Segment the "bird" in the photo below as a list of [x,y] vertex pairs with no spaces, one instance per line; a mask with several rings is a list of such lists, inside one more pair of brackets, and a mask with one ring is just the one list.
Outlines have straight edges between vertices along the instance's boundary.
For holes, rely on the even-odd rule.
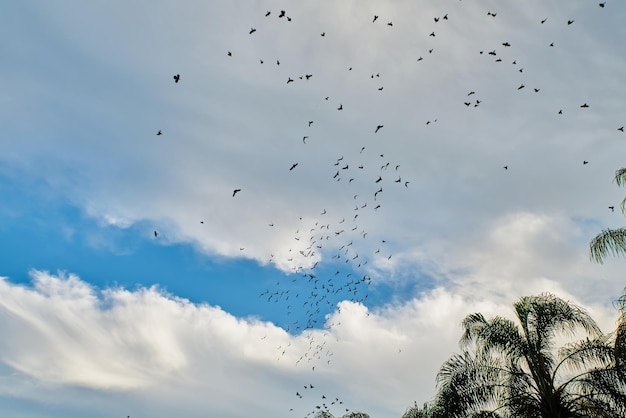
[[231,51],[227,51],[227,54],[230,58],[232,56],[232,52]]
[[614,211],[614,206],[610,206],[608,207],[613,213]]
[[288,84],[294,81],[294,80],[289,77],[287,81],[287,85]]
[[279,16],[277,17],[281,18],[284,17],[286,12],[283,10],[281,10]]
[[155,229],[154,231],[154,237],[157,237],[158,235],[158,233]]
[[558,114],[563,114],[562,110],[563,109],[559,110]]
[[541,19],[541,24],[544,24],[547,20],[547,18],[546,18],[542,20]]
[[306,139],[308,139],[308,136],[303,136],[303,143],[306,143]]
[[377,20],[379,16],[375,15],[374,15],[372,23],[373,23]]
[[289,170],[291,171],[292,170],[299,165],[297,164],[299,163],[293,163]]
[[257,31],[256,30],[255,28],[251,28],[249,32],[249,34],[252,34]]
[[313,121],[309,121],[308,124],[309,127],[315,122]]
[[520,90],[524,88],[525,87],[524,84],[521,84],[518,88],[518,90]]
[[506,170],[508,170],[508,166],[509,165],[502,167]]
[[585,103],[579,107],[583,108],[587,108],[590,106],[588,104]]
[[265,15],[265,17],[268,17],[271,13],[271,11],[267,11]]
[[325,37],[325,32],[322,32],[321,35],[323,37]]
[[539,92],[540,90],[541,89],[535,88],[534,87],[534,92]]
[[173,76],[173,78],[176,84],[177,83],[180,81],[180,74],[177,74]]
[[569,20],[568,19],[567,24],[570,25],[575,22],[574,21],[574,20]]
[[341,103],[337,110],[343,110],[343,107]]
[[393,23],[392,22],[388,22],[387,25],[389,26],[393,26]]
[[234,189],[232,196],[234,197],[237,193],[241,191],[241,189]]
[[549,47],[554,47],[554,42],[551,42],[549,45]]
[[442,19],[447,20],[448,20],[448,14],[444,15]]
[[583,165],[589,164],[588,163],[588,161],[583,161]]
[[506,47],[510,47],[510,43],[506,42],[502,43],[502,45]]
[[384,125],[377,125],[376,130],[375,128],[375,133],[377,133],[380,129],[384,127]]
[[435,37],[435,32],[433,32],[428,36]]
[[156,135],[158,136],[162,135],[162,132],[163,131],[159,130]]
[[616,130],[623,132],[624,132],[624,126],[621,127]]
[[600,6],[598,7],[604,8],[606,3],[607,2],[603,2],[598,4]]

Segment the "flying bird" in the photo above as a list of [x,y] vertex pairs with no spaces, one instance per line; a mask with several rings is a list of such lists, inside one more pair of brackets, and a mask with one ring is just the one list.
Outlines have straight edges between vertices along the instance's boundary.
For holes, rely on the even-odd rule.
[[163,131],[159,130],[156,135],[158,136],[162,135],[162,132]]
[[252,34],[257,31],[256,30],[255,28],[251,28],[249,34]]
[[158,235],[158,233],[155,229],[154,231],[154,237],[157,237]]
[[374,15],[372,23],[373,22],[374,23],[378,18],[380,16]]
[[600,6],[598,7],[604,8],[606,3],[607,2],[603,2],[598,4]]
[[241,191],[241,189],[234,189],[232,196],[234,197],[237,193]]
[[380,129],[384,127],[384,125],[377,125],[376,130],[375,128],[375,133],[377,133]]
[[173,76],[173,78],[176,84],[177,83],[180,81],[180,74],[177,74]]
[[614,211],[614,206],[610,206],[608,207],[613,213]]
[[293,163],[289,170],[291,171],[292,170],[299,165],[297,164],[299,163]]
[[574,20],[569,20],[568,19],[567,24],[570,25],[575,22],[574,21]]
[[579,107],[583,108],[587,108],[590,106],[585,103]]
[[583,165],[589,164],[588,163],[588,161],[583,161]]

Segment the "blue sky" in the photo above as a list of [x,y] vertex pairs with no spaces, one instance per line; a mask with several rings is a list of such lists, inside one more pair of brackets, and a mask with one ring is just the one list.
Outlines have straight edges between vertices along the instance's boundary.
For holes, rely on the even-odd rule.
[[619,206],[624,194],[612,181],[614,170],[623,166],[626,87],[623,82],[626,5],[608,0],[604,9],[589,1],[403,1],[357,0],[305,2],[246,0],[238,2],[84,2],[64,0],[51,5],[28,0],[7,6],[0,19],[2,66],[0,178],[0,330],[11,337],[0,344],[0,406],[15,416],[248,416],[306,416],[329,399],[338,400],[327,408],[338,417],[348,410],[363,410],[375,417],[400,416],[406,407],[433,396],[438,366],[456,350],[462,317],[470,313],[511,315],[510,306],[518,297],[548,291],[583,305],[607,332],[615,323],[611,302],[623,292],[623,259],[591,264],[587,243],[602,229],[624,225]]

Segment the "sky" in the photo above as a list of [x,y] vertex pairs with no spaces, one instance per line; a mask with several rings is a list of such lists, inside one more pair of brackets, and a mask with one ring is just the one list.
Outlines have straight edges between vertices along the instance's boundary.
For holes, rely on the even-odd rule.
[[0,120],[0,359],[0,408],[11,417],[304,417],[326,408],[336,416],[359,410],[376,417],[400,417],[406,408],[434,397],[438,367],[458,349],[462,318],[474,312],[513,318],[512,305],[519,297],[549,292],[584,307],[607,333],[614,329],[617,313],[612,304],[624,291],[624,259],[590,262],[589,241],[603,229],[620,227],[626,222],[619,206],[625,194],[613,181],[614,171],[624,165],[626,112],[626,45],[626,2],[607,0],[601,8],[596,1],[347,0],[133,1],[23,1],[6,4],[1,15]]

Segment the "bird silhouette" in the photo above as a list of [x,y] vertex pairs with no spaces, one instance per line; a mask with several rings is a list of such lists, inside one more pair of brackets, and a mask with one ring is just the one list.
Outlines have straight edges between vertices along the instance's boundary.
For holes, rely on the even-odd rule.
[[610,206],[608,207],[613,213],[614,211],[614,206]]
[[255,28],[251,28],[249,32],[249,34],[252,34],[257,31],[256,30]]
[[162,132],[163,131],[159,130],[156,135],[158,136],[162,135]]
[[173,76],[173,78],[176,84],[177,83],[180,81],[180,74],[177,74]]
[[337,110],[343,110],[343,107],[341,103]]
[[574,20],[569,20],[568,19],[567,24],[570,25],[575,22],[574,21]]
[[234,197],[237,193],[241,191],[241,189],[234,189],[232,196]]
[[589,164],[588,163],[588,161],[583,161],[583,165]]
[[292,170],[299,165],[297,164],[299,163],[293,163],[289,170],[291,171]]
[[623,132],[624,132],[624,126],[621,127],[616,130]]
[[154,237],[157,237],[158,235],[158,233],[155,229],[154,231]]
[[600,6],[598,7],[604,8],[606,3],[607,2],[603,2],[598,4]]
[[384,125],[377,125],[376,130],[375,128],[375,133],[377,133],[380,129],[384,127]]
[[583,108],[587,108],[590,106],[588,104],[585,103],[579,107]]
[[375,15],[374,15],[372,23],[373,23],[377,20],[379,16]]
[[269,11],[267,11],[265,15],[265,17],[267,17],[272,13]]

